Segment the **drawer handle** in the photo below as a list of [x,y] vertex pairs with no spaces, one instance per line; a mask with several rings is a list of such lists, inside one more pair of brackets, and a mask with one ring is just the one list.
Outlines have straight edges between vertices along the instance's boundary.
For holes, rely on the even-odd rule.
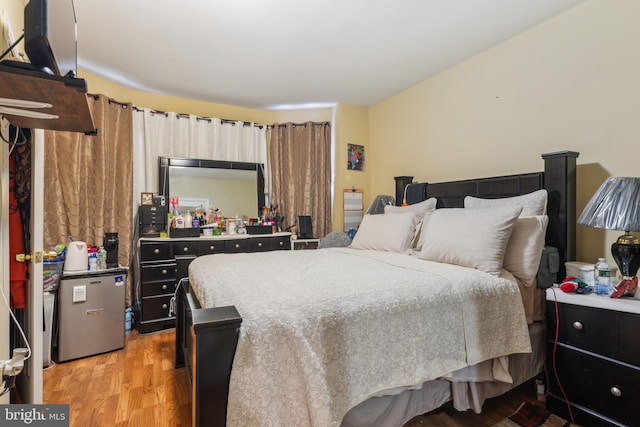
[[163,286],[162,284],[162,289],[165,290],[167,289],[167,285],[165,283]]
[[159,248],[155,248],[157,249],[154,249],[154,254],[159,254],[160,252]]
[[215,246],[213,245],[211,245],[209,249],[211,250],[209,251],[214,251],[215,250]]
[[260,247],[264,246],[263,245],[260,241],[257,246]]
[[281,246],[285,245],[284,244],[284,242],[280,241],[279,244]]
[[615,386],[612,386],[610,390],[611,394],[616,397],[620,397],[622,396],[622,392],[621,389]]
[[165,269],[163,269],[161,273],[163,275],[165,275],[169,272]]
[[582,330],[583,328],[583,324],[581,322],[577,321],[576,320],[573,324],[573,327],[577,330]]
[[167,307],[167,304],[163,304],[162,307],[162,309],[167,309],[168,305]]
[[189,248],[188,247],[184,247],[183,249],[183,253],[184,251],[185,253],[189,251]]
[[240,246],[237,242],[235,245],[236,250],[238,248],[240,248]]

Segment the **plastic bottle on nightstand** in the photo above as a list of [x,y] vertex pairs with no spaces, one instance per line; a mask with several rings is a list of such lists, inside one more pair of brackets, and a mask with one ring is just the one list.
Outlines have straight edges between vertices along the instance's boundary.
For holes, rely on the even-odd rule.
[[595,283],[594,290],[597,295],[605,296],[609,296],[612,291],[611,280],[611,269],[604,258],[599,258],[597,262],[594,267]]

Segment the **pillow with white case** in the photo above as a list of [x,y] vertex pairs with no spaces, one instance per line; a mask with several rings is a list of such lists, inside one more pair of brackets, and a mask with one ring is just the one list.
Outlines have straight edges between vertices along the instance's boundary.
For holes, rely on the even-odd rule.
[[395,206],[387,205],[384,209],[384,213],[391,213],[412,212],[422,217],[427,213],[436,209],[437,199],[435,198],[430,198],[421,202],[404,206]]
[[547,202],[548,198],[547,191],[543,189],[526,194],[518,196],[494,199],[487,199],[468,196],[464,198],[464,208],[471,208],[502,207],[505,206],[518,206],[522,208],[521,216],[529,216],[546,215]]
[[429,214],[429,218],[421,229],[422,249],[414,254],[419,258],[439,262],[454,264],[477,269],[496,276],[500,275],[502,268],[505,251],[516,220],[521,212],[522,207],[505,207],[480,209],[446,208],[438,209]]
[[426,200],[418,203],[405,206],[385,206],[384,213],[397,213],[412,212],[416,215],[417,219],[414,236],[410,246],[413,249],[418,250],[422,249],[419,245],[420,239],[420,232],[423,222],[428,220],[428,214],[432,212],[436,209],[437,199],[435,198],[430,198]]
[[513,229],[506,248],[503,263],[503,268],[511,273],[517,278],[521,280],[525,286],[530,287],[535,281],[540,262],[541,257],[545,242],[546,229],[548,224],[548,218],[545,214],[540,216],[519,217],[514,224]]
[[409,250],[414,236],[417,220],[416,215],[412,212],[403,212],[405,213],[383,214],[365,214],[349,248],[405,253]]

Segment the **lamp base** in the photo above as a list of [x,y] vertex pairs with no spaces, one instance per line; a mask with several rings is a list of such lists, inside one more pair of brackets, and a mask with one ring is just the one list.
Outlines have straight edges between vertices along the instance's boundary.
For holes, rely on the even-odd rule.
[[624,277],[635,277],[640,266],[640,240],[635,236],[626,231],[624,235],[619,236],[616,242],[611,245],[611,252],[614,259],[619,268],[620,273]]
[[630,296],[633,297],[637,290],[638,284],[638,277],[634,276],[635,277],[624,277],[619,284],[615,287],[613,292],[610,297],[613,298],[618,298],[626,296]]

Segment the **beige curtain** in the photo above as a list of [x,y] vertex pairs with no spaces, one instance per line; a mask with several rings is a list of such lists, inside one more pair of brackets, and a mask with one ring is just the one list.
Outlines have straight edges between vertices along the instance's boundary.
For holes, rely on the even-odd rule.
[[272,183],[271,205],[278,205],[285,218],[285,226],[295,225],[298,215],[310,215],[312,219],[314,237],[320,238],[331,232],[331,131],[329,123],[318,123],[309,122],[302,124],[274,124],[271,133],[269,148]]
[[53,131],[45,131],[45,150],[44,239],[45,251],[60,243],[67,243],[69,235],[75,240],[84,241],[92,245],[102,246],[104,234],[108,232],[117,232],[119,241],[118,255],[120,264],[126,266],[130,264],[133,231],[132,200],[132,162],[133,126],[131,105],[118,103],[102,95],[89,95],[88,100],[94,123],[98,131],[96,135],[86,135],[82,133]]

